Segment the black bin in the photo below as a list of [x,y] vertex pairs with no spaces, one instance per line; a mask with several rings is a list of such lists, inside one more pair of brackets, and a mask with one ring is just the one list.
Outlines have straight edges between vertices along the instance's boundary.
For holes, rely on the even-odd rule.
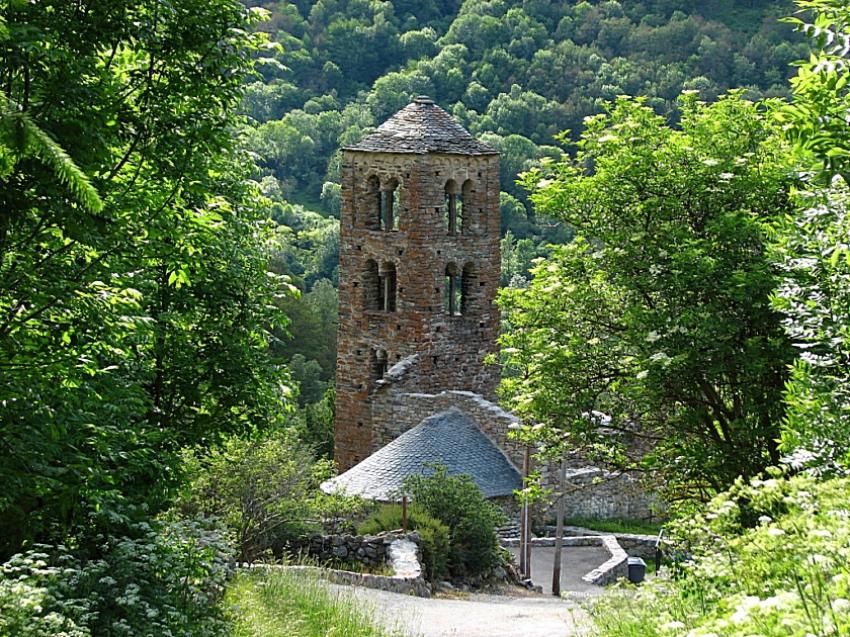
[[645,579],[646,571],[646,563],[639,557],[628,557],[628,577],[629,581],[635,584],[639,584]]

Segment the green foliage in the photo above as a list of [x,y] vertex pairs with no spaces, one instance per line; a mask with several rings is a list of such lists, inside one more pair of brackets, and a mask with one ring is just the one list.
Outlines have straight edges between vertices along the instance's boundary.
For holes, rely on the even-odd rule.
[[846,116],[850,103],[848,88],[848,53],[844,44],[850,36],[850,11],[844,2],[798,2],[807,15],[794,21],[811,39],[816,51],[801,65],[793,82],[794,102],[781,113],[787,135],[804,154],[804,160],[812,169],[807,182],[796,197],[797,211],[784,219],[778,227],[775,256],[786,276],[776,295],[775,306],[787,316],[786,329],[800,351],[786,395],[789,408],[782,444],[793,464],[821,471],[832,471],[850,466],[850,301],[850,250],[846,241],[850,230],[850,190],[846,182],[850,175],[850,156]]
[[188,0],[165,10],[158,1],[88,0],[82,4],[53,0],[37,3],[5,2],[0,11],[0,59],[4,149],[11,134],[17,161],[2,168],[0,231],[0,433],[5,459],[0,465],[0,555],[7,557],[30,542],[66,542],[86,548],[98,533],[120,534],[121,528],[166,506],[178,478],[181,447],[208,445],[223,435],[278,422],[286,410],[285,376],[268,358],[269,331],[283,323],[274,298],[287,292],[285,280],[267,273],[270,248],[264,201],[247,179],[248,157],[235,149],[239,123],[234,115],[264,36],[250,32],[258,15],[234,0]]
[[681,99],[681,130],[672,129],[640,99],[620,98],[606,113],[589,120],[577,155],[527,173],[525,183],[539,212],[556,216],[577,230],[575,242],[553,248],[552,256],[535,266],[530,287],[505,290],[500,297],[509,324],[500,341],[508,363],[501,390],[510,407],[528,423],[523,433],[557,451],[565,447],[619,468],[650,467],[659,472],[669,496],[700,499],[725,488],[740,474],[751,476],[779,459],[776,442],[783,413],[782,390],[793,351],[768,300],[778,280],[767,254],[765,227],[789,209],[787,192],[793,182],[788,150],[780,140],[770,104],[754,104],[733,93],[708,106],[689,95]]
[[300,441],[293,430],[283,430],[266,436],[248,439],[233,438],[207,456],[188,459],[190,482],[181,499],[182,511],[216,517],[223,521],[236,537],[242,561],[252,562],[270,551],[280,555],[286,544],[314,530],[328,501],[343,496],[326,496],[318,488],[319,484],[333,474],[333,464],[325,460],[315,461],[310,448]]
[[444,466],[436,466],[432,475],[426,476],[414,475],[407,478],[404,483],[404,488],[411,496],[416,506],[448,527],[451,543],[447,569],[455,576],[478,575],[499,563],[499,546],[495,531],[496,527],[504,521],[504,515],[498,507],[485,499],[475,482],[468,475],[450,476]]
[[[438,582],[443,580],[447,572],[451,547],[449,528],[439,520],[425,512],[421,507],[414,505],[409,508],[408,515],[408,529],[418,532],[422,541],[422,561],[426,576],[431,582]],[[371,516],[358,527],[358,534],[375,534],[388,531],[394,531],[403,528],[402,506],[397,504],[383,505]]]
[[231,550],[222,531],[209,523],[182,521],[132,527],[133,536],[102,538],[103,554],[96,559],[82,561],[63,546],[44,546],[12,557],[0,570],[0,635],[20,637],[117,637],[154,634],[187,637],[227,635],[229,626],[219,605],[230,572]]
[[390,637],[386,632],[376,627],[371,618],[353,598],[334,594],[325,584],[307,573],[277,570],[264,573],[260,572],[244,573],[237,576],[229,588],[225,601],[232,610],[233,637],[323,637],[327,635],[338,637]]
[[4,96],[0,96],[0,159],[3,163],[0,176],[6,176],[13,171],[18,162],[29,157],[36,158],[52,169],[56,178],[72,192],[80,204],[86,208],[88,212],[97,213],[103,209],[103,203],[89,179],[58,144],[47,134],[34,124],[26,112],[21,112]]
[[846,522],[850,484],[845,478],[822,481],[804,475],[790,478],[778,477],[737,482],[730,490],[714,499],[703,513],[682,521],[674,532],[683,547],[687,547],[695,560],[684,564],[676,581],[658,577],[628,596],[610,596],[593,605],[591,613],[603,637],[679,637],[690,636],[745,637],[756,634],[766,637],[805,637],[809,635],[845,635],[850,629],[850,573],[847,568],[847,547],[850,540],[850,529]]
[[[553,1],[495,2],[473,0],[446,2],[381,2],[377,0],[324,0],[311,4],[264,1],[273,16],[265,28],[283,49],[274,55],[281,68],[263,67],[267,87],[252,87],[246,110],[256,119],[288,132],[278,136],[280,152],[273,160],[260,143],[261,168],[275,170],[281,179],[291,179],[296,199],[316,199],[323,185],[321,178],[338,145],[325,143],[335,137],[355,141],[367,128],[378,124],[418,93],[426,92],[461,119],[476,134],[521,135],[535,145],[546,144],[556,131],[567,128],[579,135],[585,117],[602,111],[604,104],[621,94],[646,94],[660,114],[676,110],[676,98],[685,87],[699,89],[706,100],[736,86],[746,86],[753,96],[787,94],[788,64],[802,55],[803,47],[790,28],[773,19],[790,11],[791,0],[755,0],[744,4],[721,0],[698,3],[658,0],[637,3]],[[311,120],[293,109],[304,109],[318,95],[338,101],[332,113],[316,113]],[[503,189],[516,195],[514,180],[517,173],[507,171]],[[332,136],[316,135],[318,120]],[[523,161],[539,153],[534,149]]]
[[602,519],[578,517],[565,518],[564,524],[568,525],[581,527],[603,532],[650,535],[657,535],[661,529],[661,525],[642,520],[628,519]]

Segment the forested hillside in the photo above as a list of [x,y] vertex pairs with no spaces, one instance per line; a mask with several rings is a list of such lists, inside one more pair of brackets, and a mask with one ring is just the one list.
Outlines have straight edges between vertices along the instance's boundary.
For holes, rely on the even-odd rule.
[[317,2],[255,2],[270,11],[272,17],[261,26],[278,45],[261,67],[262,77],[249,86],[242,108],[254,124],[245,141],[253,154],[264,194],[276,202],[272,215],[281,225],[278,271],[292,276],[305,295],[286,304],[295,340],[280,339],[278,347],[301,385],[301,404],[316,402],[333,380],[335,352],[334,289],[326,283],[317,291],[313,285],[324,279],[337,284],[339,192],[339,147],[356,141],[419,94],[429,94],[474,134],[502,152],[503,285],[525,285],[533,258],[549,253],[546,244],[569,241],[572,229],[534,216],[525,191],[515,183],[518,174],[546,156],[557,160],[565,148],[556,138],[565,129],[574,141],[582,132],[584,119],[621,94],[643,95],[657,112],[676,121],[676,99],[683,90],[693,90],[710,102],[730,88],[745,87],[747,97],[787,96],[791,61],[805,56],[803,39],[778,19],[794,12],[790,0],[711,0],[699,3],[671,0],[585,2],[536,0],[399,1],[361,0],[321,0]]
[[[528,159],[554,153],[553,136],[566,128],[579,135],[584,117],[601,111],[603,104],[621,94],[646,95],[658,112],[670,113],[681,90],[696,90],[709,101],[730,87],[746,87],[752,96],[786,95],[789,63],[802,56],[802,42],[776,18],[793,13],[791,2],[771,0],[688,2],[684,0],[649,0],[645,2],[607,2],[474,0],[442,2],[384,2],[377,0],[321,0],[317,2],[261,2],[273,15],[264,27],[282,47],[274,63],[264,66],[264,82],[253,83],[245,102],[245,113],[261,124],[252,143],[262,169],[280,180],[287,196],[300,201],[318,201],[325,182],[337,182],[335,152],[341,144],[350,143],[419,94],[429,94],[474,133],[503,152],[503,190],[522,196],[512,180]],[[333,195],[325,192],[326,210],[333,211]]]

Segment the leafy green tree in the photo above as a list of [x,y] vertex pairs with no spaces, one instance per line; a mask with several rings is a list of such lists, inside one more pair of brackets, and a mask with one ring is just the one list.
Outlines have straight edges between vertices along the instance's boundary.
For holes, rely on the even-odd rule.
[[268,330],[282,320],[271,302],[284,288],[279,278],[267,276],[268,236],[259,196],[245,178],[250,165],[236,150],[236,112],[264,36],[249,29],[258,16],[234,0],[189,0],[167,8],[155,1],[89,0],[79,3],[50,0],[38,3],[4,3],[0,12],[1,93],[0,150],[0,336],[0,438],[5,455],[0,467],[0,556],[7,556],[27,542],[62,541],[82,545],[99,531],[114,532],[164,506],[179,474],[178,453],[183,446],[207,445],[223,433],[241,431],[279,419],[284,405],[280,374],[267,356]]
[[797,145],[811,169],[808,182],[797,196],[798,210],[783,220],[778,233],[777,257],[785,273],[785,280],[777,293],[776,306],[788,316],[786,328],[800,351],[788,388],[788,418],[782,446],[793,455],[795,462],[824,471],[850,465],[850,316],[850,248],[846,237],[850,236],[850,154],[848,112],[850,106],[848,54],[844,44],[850,36],[850,11],[844,2],[826,1],[797,3],[808,15],[793,20],[811,39],[815,51],[793,80],[794,102],[781,113],[788,137]]
[[620,468],[651,468],[659,471],[671,497],[704,497],[729,485],[738,475],[751,476],[779,459],[777,440],[783,414],[782,393],[793,351],[768,300],[779,278],[766,253],[766,225],[789,211],[788,191],[793,183],[786,147],[772,118],[775,104],[752,104],[732,94],[709,106],[686,94],[681,101],[681,131],[670,128],[639,99],[623,98],[589,122],[576,156],[530,172],[524,177],[538,211],[561,218],[575,227],[578,237],[571,245],[554,247],[552,257],[533,268],[534,279],[528,289],[509,289],[500,296],[511,328],[500,339],[508,362],[501,392],[508,404],[530,423],[525,433],[559,449],[563,445]]

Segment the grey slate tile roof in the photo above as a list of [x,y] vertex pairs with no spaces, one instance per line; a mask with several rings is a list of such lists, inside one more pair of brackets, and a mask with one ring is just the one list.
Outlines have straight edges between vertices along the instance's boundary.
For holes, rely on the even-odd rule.
[[434,470],[428,464],[444,464],[450,475],[469,474],[486,497],[508,496],[523,486],[521,476],[504,454],[465,413],[454,407],[425,419],[425,420],[341,475],[322,483],[321,488],[326,494],[341,490],[348,494],[385,502],[395,500],[405,477],[415,474],[430,474]]
[[432,153],[478,155],[488,155],[499,154],[493,148],[475,139],[443,109],[438,106],[427,96],[420,96],[378,127],[375,131],[356,144],[344,148],[350,150],[372,152],[407,153],[419,154]]

